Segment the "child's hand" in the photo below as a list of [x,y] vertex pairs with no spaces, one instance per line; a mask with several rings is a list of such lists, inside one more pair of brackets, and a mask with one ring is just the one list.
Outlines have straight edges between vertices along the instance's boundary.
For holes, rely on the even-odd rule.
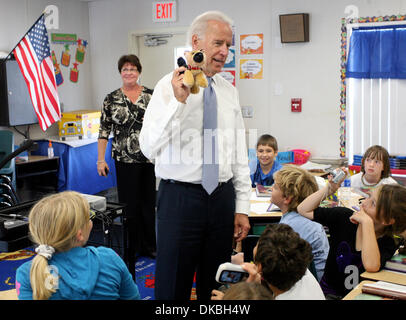
[[373,221],[371,217],[367,214],[365,212],[361,207],[360,211],[355,211],[353,215],[350,217],[350,221],[355,224],[364,224],[369,222],[373,223]]
[[248,272],[249,275],[246,281],[249,282],[254,282],[261,283],[261,277],[260,273],[259,273],[256,265],[252,263],[244,263],[240,265],[244,270]]
[[330,173],[328,176],[329,186],[329,194],[331,195],[335,193],[339,188],[344,180],[345,180],[349,173],[348,174],[348,169],[344,167],[341,167],[340,169],[345,172],[346,175],[336,183],[333,182],[333,177]]
[[212,294],[211,299],[212,300],[222,300],[224,296],[224,293],[221,291],[213,289],[211,293]]

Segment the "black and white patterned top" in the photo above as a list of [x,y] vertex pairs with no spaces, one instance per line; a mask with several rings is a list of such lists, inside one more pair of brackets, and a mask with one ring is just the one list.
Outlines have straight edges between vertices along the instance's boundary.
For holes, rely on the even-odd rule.
[[142,91],[139,96],[137,101],[134,103],[124,94],[120,88],[107,95],[103,103],[100,122],[99,138],[108,139],[111,131],[113,131],[112,153],[112,157],[118,161],[128,163],[143,163],[150,162],[141,152],[139,144],[139,134],[141,129],[145,111],[152,96],[153,90],[143,87]]

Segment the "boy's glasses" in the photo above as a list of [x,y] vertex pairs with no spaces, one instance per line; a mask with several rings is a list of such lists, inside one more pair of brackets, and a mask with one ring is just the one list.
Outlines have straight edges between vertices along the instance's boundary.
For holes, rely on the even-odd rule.
[[95,216],[96,218],[96,214],[93,210],[89,210],[89,220],[94,220]]

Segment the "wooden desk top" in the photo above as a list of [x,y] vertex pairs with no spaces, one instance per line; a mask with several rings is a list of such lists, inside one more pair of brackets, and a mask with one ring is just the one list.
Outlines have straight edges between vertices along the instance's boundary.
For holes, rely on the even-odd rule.
[[365,284],[372,283],[376,282],[374,281],[365,280],[360,283],[344,297],[342,300],[352,300],[357,296],[362,293],[362,286]]
[[[249,214],[249,218],[279,218],[283,215],[280,211],[274,212],[268,212],[264,211],[264,213],[258,213],[250,210]],[[270,201],[270,197],[266,197],[262,198],[257,196],[256,200],[250,200],[251,207],[254,204],[264,204],[264,208],[269,206],[271,202]],[[255,193],[255,188],[253,188],[252,191],[252,195],[256,194]]]
[[367,272],[365,272],[361,274],[361,278],[374,280],[379,281],[383,281],[397,284],[402,285],[406,285],[406,273],[397,272],[386,270],[381,270],[381,271],[373,273]]
[[59,159],[58,155],[50,158],[48,156],[38,155],[31,155],[29,156],[27,161],[20,159],[16,159],[16,164],[21,165],[34,162],[42,161],[46,161],[52,159]]
[[278,211],[280,212],[272,212],[257,214],[259,213],[250,212],[249,214],[249,218],[278,218],[282,217],[282,212]]
[[18,300],[17,293],[16,294],[16,289],[9,289],[11,290],[0,291],[0,300]]
[[[347,207],[353,210],[352,206],[360,206],[359,201],[359,199],[363,197],[362,196],[356,193],[351,190],[350,199],[346,200],[340,200],[339,205]],[[277,217],[281,218],[282,214],[281,212],[270,212],[258,213],[251,211],[250,210],[249,217],[252,218],[268,218],[266,217],[273,218]],[[250,200],[250,204],[261,203],[265,203],[270,204],[270,198],[263,198],[263,201],[262,199],[257,197],[257,199],[255,200]],[[343,188],[339,188],[338,192],[338,196],[341,197],[342,193],[342,192],[346,190]],[[255,189],[253,189],[252,192],[255,192]]]

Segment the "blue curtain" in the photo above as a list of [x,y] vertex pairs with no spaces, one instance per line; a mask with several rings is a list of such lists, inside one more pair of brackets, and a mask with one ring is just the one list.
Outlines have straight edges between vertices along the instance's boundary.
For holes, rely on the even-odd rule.
[[387,26],[383,27],[363,27],[358,29],[354,29],[351,36],[347,64],[346,76],[350,78],[360,78],[375,79],[379,78],[388,79],[406,79],[406,26]]

